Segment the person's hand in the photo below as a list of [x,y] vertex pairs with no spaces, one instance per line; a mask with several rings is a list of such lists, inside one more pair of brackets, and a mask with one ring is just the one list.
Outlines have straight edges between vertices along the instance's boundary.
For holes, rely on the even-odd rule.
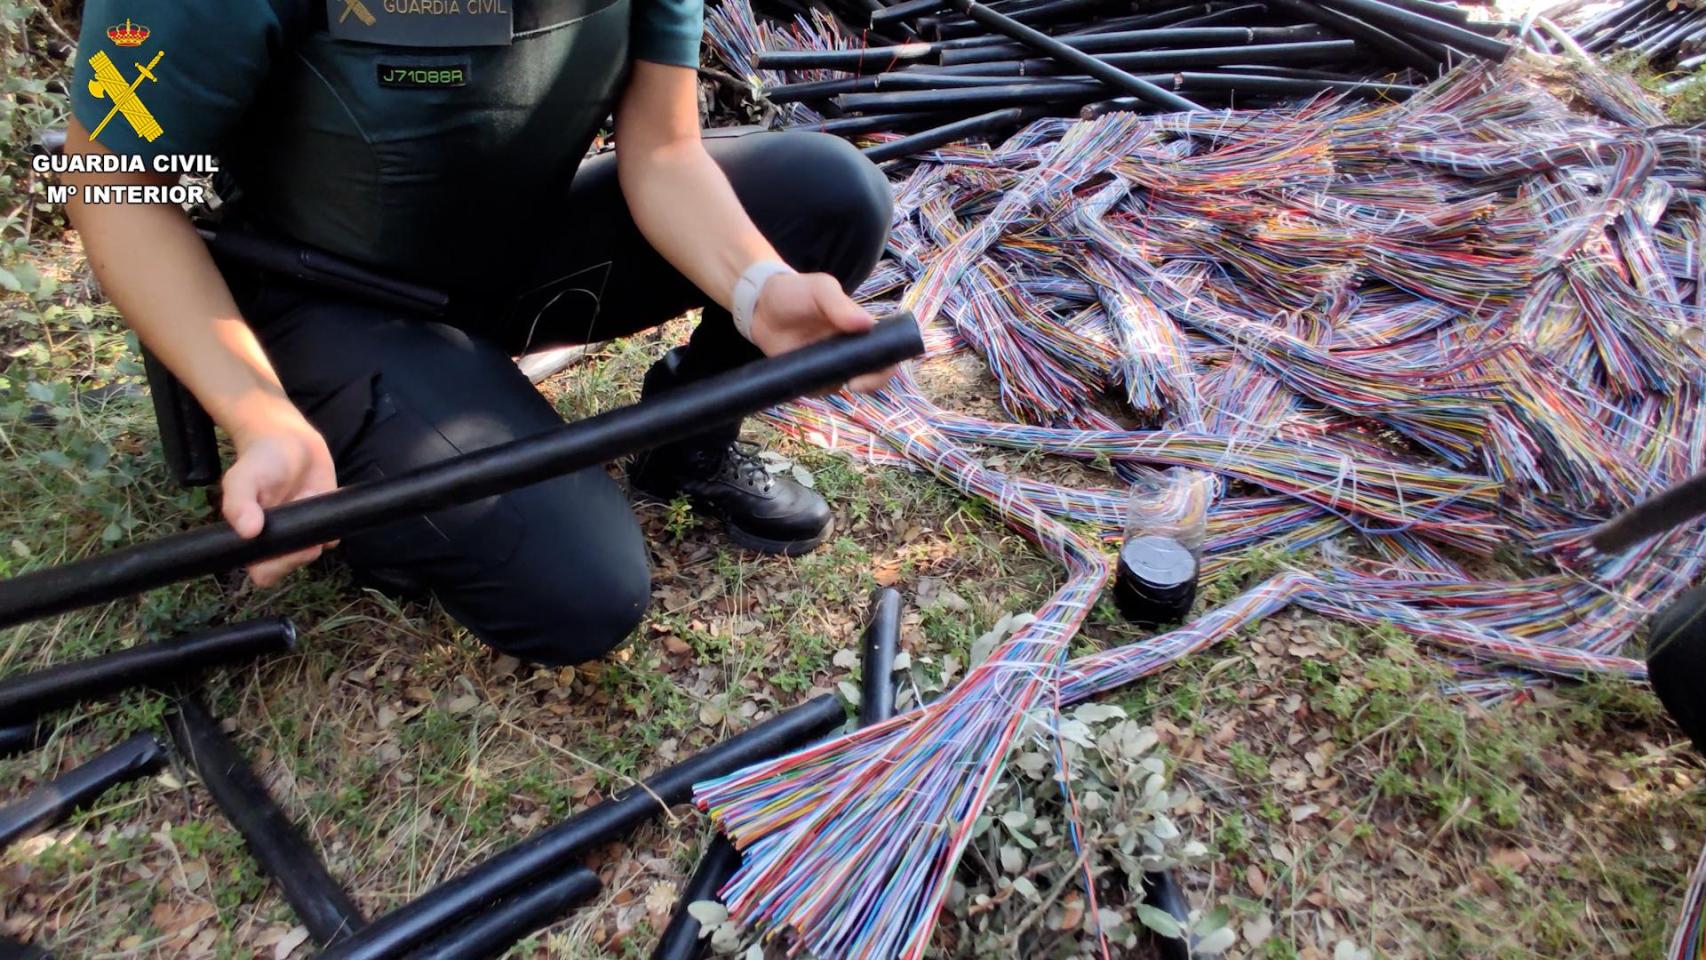
[[[754,310],[751,330],[753,342],[768,356],[773,356],[837,334],[868,332],[875,324],[874,318],[845,294],[833,275],[818,274],[776,274],[765,283]],[[849,385],[856,391],[871,392],[884,386],[896,372],[892,368],[856,377]]]
[[[336,489],[335,466],[323,436],[294,408],[271,412],[232,431],[237,458],[222,478],[222,514],[240,536],[247,539],[260,535],[264,524],[264,509]],[[249,565],[249,575],[257,586],[272,586],[293,570],[314,560],[331,543]]]

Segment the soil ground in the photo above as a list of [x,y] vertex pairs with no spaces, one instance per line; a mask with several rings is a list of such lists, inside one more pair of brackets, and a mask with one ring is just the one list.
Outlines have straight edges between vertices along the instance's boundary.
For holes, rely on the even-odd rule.
[[[653,607],[638,637],[608,662],[570,671],[533,669],[483,649],[433,604],[398,603],[359,588],[333,563],[323,563],[274,590],[257,590],[238,577],[211,579],[12,630],[0,637],[0,675],[61,662],[207,623],[260,615],[291,615],[303,630],[296,653],[210,679],[211,701],[272,789],[369,914],[389,909],[526,834],[703,745],[851,677],[835,654],[854,648],[870,589],[895,584],[908,598],[904,642],[925,675],[1009,611],[1032,608],[1056,584],[1056,571],[986,512],[933,481],[792,444],[761,428],[837,505],[838,536],[817,553],[793,560],[740,552],[678,507],[640,507],[656,565]],[[1210,845],[1213,857],[1181,878],[1194,903],[1228,905],[1242,934],[1230,955],[1270,958],[1376,956],[1546,957],[1657,956],[1706,830],[1701,766],[1644,689],[1608,682],[1540,690],[1534,700],[1484,707],[1441,695],[1433,663],[1405,640],[1286,613],[1114,699],[1161,730],[1191,797],[1176,812],[1184,831]],[[52,282],[0,301],[0,346],[11,360],[0,386],[0,572],[7,575],[214,520],[205,496],[168,483],[129,339],[91,287],[74,244],[53,244],[29,264]],[[176,769],[112,793],[62,827],[9,849],[0,860],[0,928],[74,957],[280,957],[308,955],[302,931],[188,774]],[[707,833],[703,818],[684,809],[595,856],[607,889],[597,902],[517,949],[515,956],[622,957],[645,955]],[[47,748],[0,764],[11,797],[160,719],[163,699],[136,694],[59,714]],[[603,348],[542,386],[568,417],[632,401],[642,368],[688,329],[684,322]],[[988,404],[990,385],[968,364],[932,381],[948,403],[970,409]],[[1305,555],[1242,560],[1206,592],[1210,603]],[[1086,648],[1140,638],[1104,605],[1080,642]]]

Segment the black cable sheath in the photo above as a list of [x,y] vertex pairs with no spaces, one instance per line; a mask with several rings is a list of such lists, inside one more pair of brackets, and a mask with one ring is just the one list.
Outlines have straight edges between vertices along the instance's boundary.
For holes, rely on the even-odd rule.
[[892,716],[895,708],[895,684],[893,676],[899,646],[900,624],[903,604],[900,593],[892,588],[882,588],[873,598],[871,619],[862,639],[861,699],[859,713],[859,726],[868,726]]
[[53,960],[52,955],[43,948],[17,940],[0,933],[0,958],[7,960]]
[[1357,18],[1325,6],[1312,0],[1269,0],[1278,7],[1309,19],[1365,46],[1369,52],[1386,55],[1429,76],[1437,75],[1440,65],[1439,59],[1407,40]]
[[878,132],[895,132],[918,127],[932,127],[960,118],[952,112],[925,113],[921,112],[898,112],[886,114],[871,114],[830,119],[815,123],[792,126],[787,129],[814,131],[846,136]]
[[700,936],[701,924],[687,909],[694,902],[716,900],[718,892],[739,867],[741,860],[739,851],[720,833],[710,843],[679,899],[675,910],[651,955],[651,960],[697,960],[705,954],[708,941]]
[[269,618],[228,625],[17,675],[0,680],[0,724],[30,723],[47,712],[135,687],[178,683],[191,676],[216,667],[245,662],[292,649],[297,634],[289,619]]
[[[1284,27],[1191,27],[1128,31],[1060,38],[1063,43],[1089,53],[1116,53],[1200,45],[1227,46],[1304,42],[1337,39],[1319,26],[1299,25]],[[941,51],[936,59],[942,66],[998,60],[1022,59],[1032,52],[1022,45],[1006,44],[995,46],[968,47]]]
[[[1017,119],[1019,115],[1007,116],[1004,111],[1018,111],[1021,104],[1081,103],[1105,96],[1106,88],[1096,82],[1058,82],[999,84],[952,90],[922,90],[879,93],[849,94],[836,98],[836,104],[844,110],[887,112],[897,111],[984,110],[991,112],[913,135],[921,142],[926,135],[949,136],[943,143],[985,132]],[[865,155],[876,163],[900,155],[881,149],[894,146],[894,142],[866,149]]]
[[[1142,883],[1145,901],[1171,916],[1182,928],[1188,931],[1190,922],[1189,905],[1171,872],[1163,870],[1144,873]],[[1188,936],[1175,938],[1152,934],[1151,940],[1162,960],[1191,960],[1193,938]]]
[[603,886],[596,874],[584,866],[576,866],[561,875],[539,883],[478,914],[475,918],[409,955],[409,960],[487,960],[501,956],[520,940],[559,919],[577,905],[598,894]]
[[[1208,67],[1256,64],[1272,64],[1310,66],[1338,62],[1360,56],[1363,51],[1354,40],[1328,40],[1306,42],[1191,49],[1172,49],[1102,54],[1097,59],[1113,69],[1146,72],[1164,70],[1201,70]],[[1002,60],[937,67],[926,71],[931,75],[1007,76],[1012,77],[1052,76],[1067,72],[1061,63],[1045,59]]]
[[1496,61],[1502,61],[1511,52],[1508,44],[1486,37],[1457,25],[1438,20],[1376,0],[1318,0],[1325,4],[1401,37],[1418,37],[1439,42],[1475,55]]
[[1594,548],[1605,553],[1619,552],[1644,540],[1682,525],[1706,512],[1706,471],[1680,482],[1648,499],[1636,504],[1595,529],[1591,534],[1590,541]]
[[884,143],[863,148],[864,158],[875,164],[883,164],[889,160],[896,160],[971,138],[1007,130],[1040,114],[1028,107],[1002,107],[993,111],[946,123]]
[[0,758],[4,758],[35,749],[45,742],[49,733],[45,726],[32,723],[25,723],[0,727]]
[[840,385],[856,375],[882,369],[923,352],[918,326],[909,314],[888,318],[867,334],[840,336],[753,363],[551,431],[460,456],[390,478],[358,484],[268,510],[262,534],[252,539],[242,539],[226,524],[217,524],[121,549],[70,564],[31,572],[0,582],[0,628],[119,598],[152,588],[286,554],[401,519],[467,503],[684,438],[708,424],[733,421],[786,400]]
[[174,713],[168,716],[167,725],[181,758],[196,772],[212,799],[243,839],[248,850],[319,946],[325,946],[360,929],[366,922],[356,905],[326,868],[317,853],[267,791],[240,752],[194,693],[177,696]]
[[1075,68],[1114,89],[1175,111],[1195,111],[1202,108],[1188,100],[1132,75],[1094,56],[1075,49],[1057,39],[990,9],[975,0],[951,0],[954,7],[974,20],[993,30],[1043,53],[1052,59]]
[[946,0],[903,0],[872,13],[870,20],[871,26],[879,26],[897,22],[912,20],[946,8],[947,4]]
[[138,733],[81,765],[39,786],[27,795],[0,809],[0,850],[18,840],[61,822],[77,809],[94,800],[114,786],[140,778],[158,769],[165,758],[165,750],[156,737],[148,733]]
[[[773,103],[822,100],[841,95],[892,90],[896,91],[970,88],[1005,82],[1009,79],[921,70],[904,70],[895,72],[778,85],[765,91],[765,96]],[[1041,78],[1015,78],[1020,80]]]
[[325,951],[322,960],[386,960],[400,956],[479,909],[576,862],[588,849],[616,838],[641,823],[690,798],[693,784],[724,775],[822,736],[845,721],[845,712],[835,695],[824,695],[783,713],[656,774],[644,782],[551,827],[545,828],[372,922],[364,930]]

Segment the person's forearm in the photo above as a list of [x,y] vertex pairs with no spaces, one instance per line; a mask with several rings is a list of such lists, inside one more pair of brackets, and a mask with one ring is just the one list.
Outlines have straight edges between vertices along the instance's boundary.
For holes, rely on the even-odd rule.
[[619,168],[622,188],[637,226],[646,239],[666,260],[719,305],[728,308],[736,282],[748,267],[759,261],[782,259],[752,222],[722,171],[696,139],[654,148]]
[[[89,205],[73,199],[66,208],[81,237],[87,255],[104,291],[145,345],[182,381],[219,425],[235,437],[294,411],[254,333],[248,328],[205,246],[182,210],[172,205]],[[123,179],[123,175],[85,175],[66,178],[79,184]]]

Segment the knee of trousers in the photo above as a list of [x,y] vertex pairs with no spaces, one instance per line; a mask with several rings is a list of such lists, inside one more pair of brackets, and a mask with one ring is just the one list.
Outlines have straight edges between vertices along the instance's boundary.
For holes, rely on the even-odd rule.
[[487,645],[527,662],[551,666],[573,666],[602,658],[627,640],[638,628],[646,612],[651,592],[649,571],[644,562],[623,562],[614,556],[603,563],[587,565],[570,573],[549,563],[532,569],[499,571],[491,582],[492,589],[472,603],[440,593],[440,599],[449,611]]
[[787,169],[800,175],[800,188],[791,203],[796,215],[809,218],[822,249],[815,252],[820,262],[795,265],[832,274],[849,290],[861,283],[882,256],[892,222],[893,202],[890,185],[884,173],[847,141],[829,134],[799,131],[779,135],[787,141]]

